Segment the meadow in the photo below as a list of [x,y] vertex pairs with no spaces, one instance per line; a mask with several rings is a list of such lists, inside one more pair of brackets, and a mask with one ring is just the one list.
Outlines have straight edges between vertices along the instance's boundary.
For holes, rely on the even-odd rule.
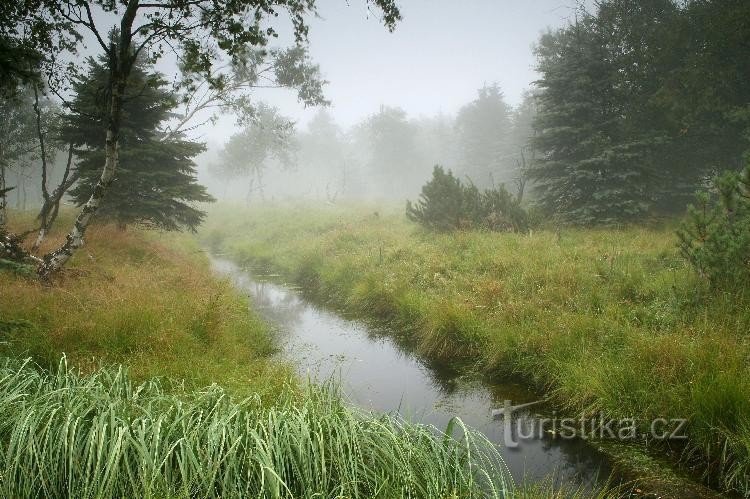
[[266,271],[270,270],[303,287],[310,296],[356,315],[387,325],[393,335],[425,358],[483,376],[520,378],[551,399],[557,408],[569,414],[617,419],[635,418],[644,429],[655,418],[688,418],[687,440],[671,441],[658,440],[638,441],[632,447],[653,449],[675,460],[721,490],[750,495],[750,344],[750,297],[745,289],[711,290],[678,255],[673,226],[579,229],[553,228],[522,234],[502,234],[474,231],[434,234],[406,221],[401,210],[362,206],[289,205],[246,208],[225,206],[214,209],[200,235],[204,243],[240,263]]
[[[6,497],[286,497],[504,497],[516,495],[495,447],[458,421],[449,429],[415,425],[392,416],[363,413],[346,405],[335,386],[308,386],[293,376],[290,367],[273,354],[278,349],[270,328],[249,309],[247,298],[236,293],[228,282],[216,279],[194,239],[133,229],[122,231],[110,226],[95,226],[69,268],[50,285],[44,285],[16,265],[0,269],[0,444],[0,490]],[[527,497],[540,497],[549,489],[518,490]],[[449,438],[439,430],[448,430],[456,438]]]

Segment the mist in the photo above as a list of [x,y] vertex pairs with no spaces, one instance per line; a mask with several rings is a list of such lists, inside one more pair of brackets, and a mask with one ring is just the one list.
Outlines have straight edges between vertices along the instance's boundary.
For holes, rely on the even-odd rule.
[[[198,159],[201,180],[217,198],[238,201],[300,198],[329,201],[365,199],[399,201],[415,197],[437,163],[453,170],[459,176],[482,187],[504,184],[516,191],[522,155],[531,134],[530,98],[534,82],[538,77],[533,47],[542,33],[568,23],[575,15],[578,1],[550,0],[528,3],[485,1],[473,2],[471,7],[449,2],[413,1],[402,7],[403,22],[393,34],[381,29],[376,15],[354,4],[350,6],[334,1],[320,2],[317,18],[311,24],[310,54],[327,82],[324,91],[330,106],[304,107],[291,91],[262,89],[257,95],[295,126],[289,152],[292,160],[282,164],[270,156],[262,170],[262,190],[250,195],[252,179],[246,177],[242,183],[217,174],[216,161],[230,137],[238,132],[235,117],[223,116],[209,130],[200,130],[199,138],[208,144],[208,152]],[[469,151],[471,141],[480,140],[466,131],[472,106],[476,107],[479,94],[486,88],[497,89],[498,101],[487,105],[502,108],[497,118],[488,107],[485,123],[473,123],[486,129],[485,151]],[[349,33],[346,44],[332,33]],[[391,134],[391,140],[377,138],[378,134]],[[501,156],[496,159],[476,158],[482,155]]]

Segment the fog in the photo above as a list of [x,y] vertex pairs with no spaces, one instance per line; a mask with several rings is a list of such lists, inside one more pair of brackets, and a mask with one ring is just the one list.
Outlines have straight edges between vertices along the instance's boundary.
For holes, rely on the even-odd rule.
[[[200,179],[216,197],[243,201],[297,197],[321,199],[331,202],[347,199],[403,199],[416,196],[435,163],[453,169],[458,175],[481,186],[503,183],[512,191],[516,189],[520,156],[531,132],[530,122],[516,119],[537,77],[533,47],[543,32],[565,25],[573,18],[578,1],[566,0],[544,0],[532,2],[489,1],[458,2],[414,0],[401,4],[403,20],[392,34],[383,29],[379,19],[362,3],[327,0],[319,3],[318,18],[311,21],[309,49],[312,61],[318,65],[326,84],[323,92],[330,103],[329,107],[305,107],[291,90],[263,88],[254,92],[253,99],[274,107],[295,129],[290,138],[287,162],[280,162],[271,155],[261,163],[261,180],[247,175],[220,175],[221,150],[240,129],[232,115],[221,116],[212,126],[199,129],[194,136],[208,144],[208,151],[198,159]],[[500,148],[487,163],[496,163],[483,169],[466,149],[471,139],[462,135],[461,113],[464,127],[489,125],[487,148]],[[487,116],[489,124],[467,116],[483,88],[496,88],[507,108],[497,116]],[[383,140],[384,134],[391,134],[393,140]]]

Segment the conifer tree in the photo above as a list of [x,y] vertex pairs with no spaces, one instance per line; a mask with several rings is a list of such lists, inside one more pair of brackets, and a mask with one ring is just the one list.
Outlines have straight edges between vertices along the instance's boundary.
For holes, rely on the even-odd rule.
[[432,230],[443,231],[474,228],[508,232],[517,232],[529,230],[530,221],[527,213],[520,204],[519,200],[511,195],[502,185],[498,188],[481,191],[473,183],[463,184],[450,170],[446,172],[441,166],[435,165],[432,177],[422,188],[420,198],[414,203],[407,201],[406,210],[407,218]]
[[500,87],[495,83],[479,89],[477,98],[460,110],[456,119],[456,126],[458,139],[460,171],[478,185],[484,187],[490,187],[497,181],[503,182],[511,180],[513,165],[511,146],[512,138],[511,108],[505,101]]
[[[110,192],[101,204],[97,217],[115,222],[122,227],[135,222],[166,230],[195,229],[201,222],[205,214],[194,206],[194,202],[209,202],[213,200],[203,187],[197,183],[194,158],[204,150],[204,145],[174,134],[164,140],[163,126],[177,104],[167,88],[166,81],[139,59],[128,80],[122,112],[119,153],[120,166],[113,181]],[[101,165],[104,160],[104,138],[100,132],[106,117],[105,95],[107,72],[104,61],[89,60],[89,73],[73,85],[76,95],[71,107],[75,111],[65,117],[62,134],[65,141],[74,144],[79,161],[80,181],[69,193],[76,203],[81,206],[87,202],[101,174]]]

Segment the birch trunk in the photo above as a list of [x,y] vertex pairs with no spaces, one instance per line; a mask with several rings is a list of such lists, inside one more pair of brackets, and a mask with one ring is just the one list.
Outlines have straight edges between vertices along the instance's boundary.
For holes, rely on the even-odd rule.
[[0,158],[0,228],[6,227],[7,221],[7,208],[6,210],[7,202],[6,179],[6,168],[4,163]]
[[45,255],[37,270],[38,274],[42,280],[47,280],[64,266],[78,248],[83,246],[85,233],[91,221],[101,204],[114,178],[119,162],[119,133],[122,105],[128,78],[136,55],[132,50],[132,27],[140,5],[139,0],[128,0],[120,25],[119,38],[116,44],[111,45],[109,56],[110,83],[109,87],[111,91],[107,121],[105,148],[105,162],[101,175],[89,199],[82,209],[62,246],[56,250]]
[[56,250],[45,255],[37,271],[40,277],[45,280],[64,266],[74,253],[78,249],[84,245],[84,235],[91,221],[101,204],[109,187],[114,179],[119,161],[119,129],[122,103],[125,86],[126,76],[117,71],[114,75],[109,117],[107,124],[105,147],[105,163],[100,177],[89,199],[80,212],[64,243]]
[[60,270],[67,262],[77,249],[83,246],[85,233],[93,217],[101,204],[107,191],[113,180],[119,161],[118,155],[119,143],[117,136],[117,131],[109,127],[107,131],[105,150],[105,162],[101,176],[94,189],[91,196],[79,214],[72,229],[66,237],[64,244],[56,250],[44,256],[43,263],[39,266],[38,273],[43,279],[47,279],[54,273]]

